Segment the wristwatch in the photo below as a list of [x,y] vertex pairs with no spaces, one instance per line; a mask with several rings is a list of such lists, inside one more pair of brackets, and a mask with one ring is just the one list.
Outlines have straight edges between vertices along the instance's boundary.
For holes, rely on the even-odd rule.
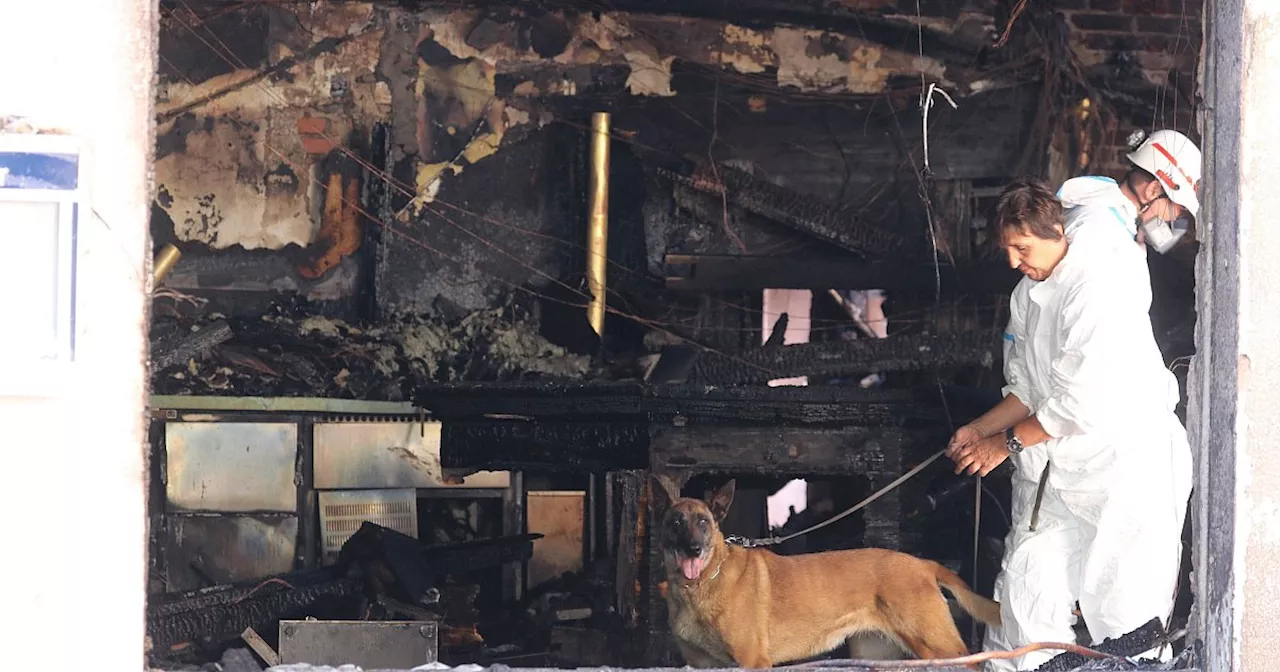
[[1005,430],[1006,448],[1011,454],[1020,454],[1023,450],[1023,444],[1019,437],[1015,435],[1013,427],[1010,427]]

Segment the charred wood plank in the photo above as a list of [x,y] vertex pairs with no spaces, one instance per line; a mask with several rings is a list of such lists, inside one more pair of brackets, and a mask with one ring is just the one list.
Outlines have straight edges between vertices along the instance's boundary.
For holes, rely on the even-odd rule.
[[697,162],[697,167],[691,176],[660,168],[659,173],[677,183],[707,193],[724,195],[729,201],[761,216],[823,241],[853,252],[866,255],[883,255],[906,250],[908,243],[907,239],[887,229],[842,214],[822,201],[725,165],[717,165],[714,173],[701,162]]
[[607,418],[638,418],[643,412],[644,385],[633,382],[549,381],[473,383],[472,382],[436,384],[419,387],[414,396],[414,403],[427,410],[438,419],[471,419],[494,418],[531,419],[552,416],[595,416]]
[[[1159,618],[1154,618],[1137,629],[1119,637],[1106,640],[1090,647],[1101,652],[1124,657],[1135,656],[1156,647],[1162,642],[1164,634]],[[1066,672],[1077,669],[1089,662],[1085,657],[1074,653],[1063,653],[1053,658],[1036,668],[1036,672]]]
[[187,591],[151,596],[148,601],[148,616],[168,617],[187,612],[204,610],[238,603],[255,596],[262,596],[329,583],[341,577],[339,573],[330,568],[280,574],[265,580],[221,585]]
[[991,263],[953,265],[943,262],[936,267],[929,261],[905,266],[900,262],[876,261],[871,262],[855,259],[803,259],[782,257],[699,254],[667,254],[664,262],[670,267],[688,267],[689,275],[674,275],[666,277],[666,288],[672,290],[759,290],[771,288],[824,290],[830,288],[880,288],[893,293],[933,295],[940,279],[943,297],[984,293],[1009,293],[1021,276],[1006,265]]
[[152,358],[153,369],[157,371],[172,366],[185,363],[190,358],[206,353],[214,347],[231,339],[234,333],[226,320],[218,320],[201,329],[184,337],[167,340],[156,345]]
[[826,428],[688,426],[662,429],[655,432],[651,459],[654,471],[684,471],[694,473],[732,473],[736,474],[803,475],[819,473],[826,475],[897,475],[901,461],[899,455],[916,440],[921,440],[928,434],[893,428],[870,428],[860,427]]
[[923,370],[939,367],[972,366],[990,367],[999,359],[1001,347],[998,334],[978,332],[937,335],[892,336],[888,338],[790,345],[782,348],[741,352],[730,355],[714,352],[704,352],[694,368],[694,379],[701,384],[737,385],[766,382],[771,379],[798,376],[847,376],[879,371],[900,371]]
[[[511,421],[540,422],[605,421],[671,424],[677,417],[696,422],[810,426],[824,425],[905,426],[920,423],[930,424],[946,420],[936,387],[926,385],[917,389],[864,389],[853,387],[771,387],[760,385],[733,387],[680,384],[646,385],[633,384],[540,382],[536,383],[469,383],[436,385],[419,388],[414,400],[447,426],[460,422]],[[986,407],[960,396],[948,395],[948,403],[954,413],[963,414],[973,408],[980,412]],[[797,346],[784,346],[784,352]],[[441,453],[452,449],[445,445]]]
[[648,471],[628,470],[610,474],[617,484],[616,490],[619,501],[619,531],[616,549],[615,604],[625,626],[631,628],[639,625],[639,605],[635,587],[640,579],[644,559],[645,487]]
[[603,471],[647,468],[648,461],[649,433],[647,422],[614,422],[498,421],[444,421],[441,430],[441,463],[443,467],[490,470],[538,469],[586,471]]
[[148,613],[147,630],[154,652],[162,653],[174,645],[193,641],[222,642],[235,639],[247,628],[268,629],[282,618],[307,615],[310,608],[318,602],[331,598],[342,600],[355,598],[359,594],[360,582],[348,577],[296,588],[252,595],[242,600],[200,609],[183,610],[169,615]]

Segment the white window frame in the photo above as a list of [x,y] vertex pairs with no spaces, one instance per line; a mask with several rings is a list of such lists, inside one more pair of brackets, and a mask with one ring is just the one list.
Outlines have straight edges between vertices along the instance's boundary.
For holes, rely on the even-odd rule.
[[[87,206],[83,149],[79,140],[69,136],[25,134],[0,134],[0,169],[4,169],[3,154],[23,153],[74,157],[76,174],[74,188],[38,188],[6,186],[5,176],[0,176],[0,204],[17,203],[53,203],[58,206],[57,223],[55,280],[56,284],[54,341],[48,351],[54,353],[52,357],[33,356],[30,352],[0,351],[0,396],[39,397],[53,396],[63,390],[76,358],[76,294],[78,262],[77,240],[80,215]],[[2,316],[3,321],[16,320],[18,329],[27,318],[16,316]],[[0,288],[0,291],[14,291],[16,288]]]

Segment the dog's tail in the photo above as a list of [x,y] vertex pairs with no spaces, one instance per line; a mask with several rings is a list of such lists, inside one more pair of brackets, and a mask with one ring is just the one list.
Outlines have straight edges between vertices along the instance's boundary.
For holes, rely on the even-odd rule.
[[967,613],[989,626],[999,626],[1001,622],[999,603],[973,592],[965,581],[951,570],[940,564],[934,563],[937,583],[948,590]]

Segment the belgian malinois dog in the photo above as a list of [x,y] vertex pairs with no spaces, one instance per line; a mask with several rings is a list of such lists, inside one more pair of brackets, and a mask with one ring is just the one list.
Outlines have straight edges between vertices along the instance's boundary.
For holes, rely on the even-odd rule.
[[764,548],[747,548],[727,544],[719,526],[731,504],[736,486],[732,480],[716,491],[709,502],[682,497],[671,480],[655,476],[653,490],[658,511],[663,511],[659,531],[660,551],[668,582],[666,593],[670,627],[687,665],[695,667],[733,667],[760,668],[812,658],[834,650],[853,635],[879,633],[920,659],[960,657],[968,654],[940,588],[950,591],[963,610],[992,627],[1000,624],[1000,605],[973,592],[960,577],[938,563],[891,550],[871,548],[782,556]]

